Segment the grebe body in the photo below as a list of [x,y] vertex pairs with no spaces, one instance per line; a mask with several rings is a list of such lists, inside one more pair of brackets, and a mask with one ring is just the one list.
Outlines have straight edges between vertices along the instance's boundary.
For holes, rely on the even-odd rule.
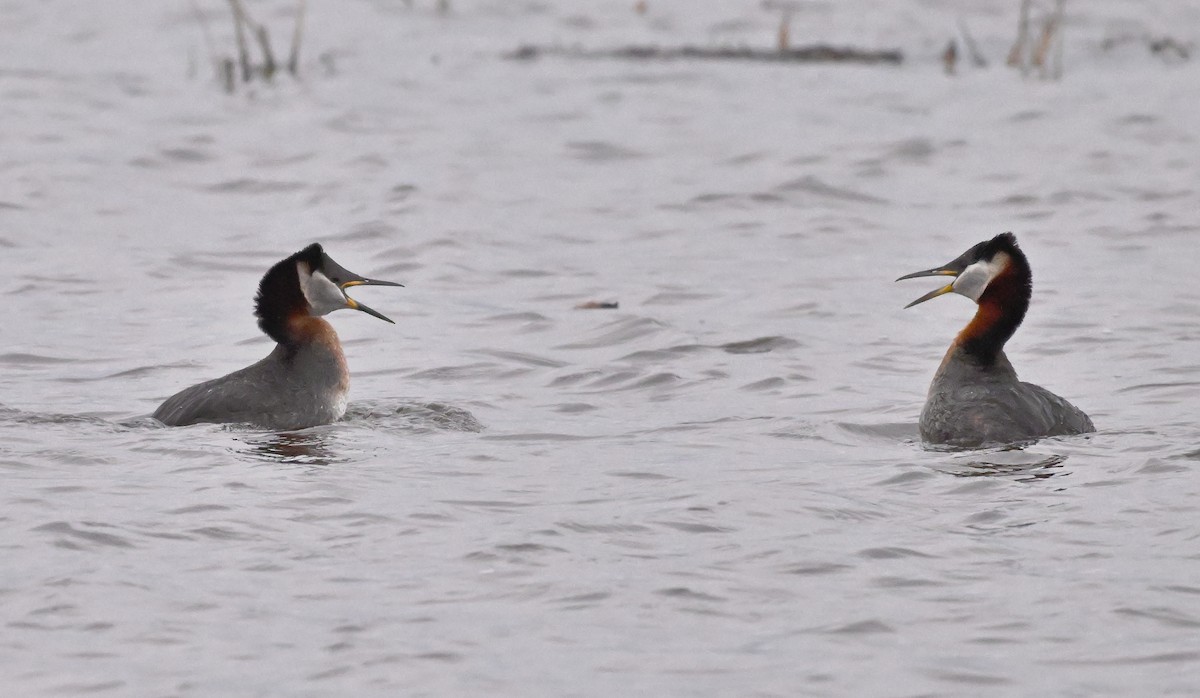
[[367,279],[346,270],[331,259],[316,243],[274,265],[260,281],[255,310],[260,328],[278,344],[270,354],[254,364],[227,375],[189,387],[166,400],[152,416],[170,427],[202,423],[245,423],[267,429],[290,430],[331,423],[342,417],[346,410],[349,381],[348,367],[335,330],[322,316],[340,308],[356,309],[392,323],[390,319],[347,296],[346,288],[363,285],[401,286],[393,282]]
[[952,343],[933,379],[918,425],[923,441],[931,444],[970,447],[1028,442],[1047,436],[1080,434],[1095,431],[1091,418],[1068,401],[1037,385],[1021,381],[1002,348],[1024,319],[1032,294],[1032,271],[1013,234],[1005,233],[973,246],[958,258],[941,267],[906,275],[897,280],[931,276],[954,277],[952,282],[925,295],[905,307],[909,307],[948,293],[959,293],[978,303],[977,313]]

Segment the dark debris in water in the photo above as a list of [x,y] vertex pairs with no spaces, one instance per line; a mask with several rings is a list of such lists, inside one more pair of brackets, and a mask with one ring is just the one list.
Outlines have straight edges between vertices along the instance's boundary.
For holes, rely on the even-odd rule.
[[822,44],[780,49],[763,49],[741,46],[718,46],[706,47],[685,45],[676,47],[648,45],[633,45],[609,49],[586,49],[578,47],[546,46],[524,44],[504,56],[513,60],[532,60],[544,57],[560,57],[582,59],[610,59],[640,61],[707,60],[783,63],[821,63],[898,64],[903,61],[903,53],[897,49],[876,50],[851,47],[838,47]]
[[1117,36],[1111,36],[1104,39],[1100,45],[1102,51],[1111,52],[1125,45],[1132,44],[1144,46],[1150,53],[1169,63],[1175,63],[1187,61],[1191,58],[1194,47],[1192,42],[1165,35],[1159,36],[1127,33]]

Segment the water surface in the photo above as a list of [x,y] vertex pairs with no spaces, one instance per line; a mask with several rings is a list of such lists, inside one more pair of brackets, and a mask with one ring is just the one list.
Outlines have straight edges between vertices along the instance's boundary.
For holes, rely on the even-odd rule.
[[[0,470],[3,474],[0,679],[10,695],[1191,695],[1200,683],[1200,589],[1196,548],[1200,284],[1194,275],[1197,222],[1196,62],[1166,63],[1133,42],[1105,50],[1103,39],[1196,27],[1196,8],[1172,6],[1160,26],[1115,2],[1072,8],[1062,81],[1037,81],[995,65],[946,79],[936,58],[960,12],[991,57],[1005,53],[1016,18],[985,3],[815,5],[794,20],[792,38],[905,50],[902,67],[501,59],[519,43],[578,45],[771,43],[779,17],[755,4],[659,2],[639,16],[628,3],[455,3],[446,16],[421,3],[310,4],[303,78],[223,95],[187,5],[10,3],[0,6],[0,293],[7,309],[0,353]],[[927,288],[891,279],[945,262],[1004,229],[1015,231],[1035,270],[1034,306],[1008,351],[1022,377],[1060,393],[1092,415],[1099,432],[1015,449],[950,454],[922,449],[914,425],[936,363],[973,308],[958,296],[901,311]],[[333,316],[355,377],[346,421],[289,435],[218,426],[161,429],[141,418],[178,389],[251,363],[271,350],[249,313],[258,278],[273,262],[318,239],[347,269],[407,285],[356,293],[399,325],[345,312]],[[290,3],[250,4],[286,46]],[[200,4],[218,42],[230,41],[225,6]],[[616,310],[577,310],[586,301],[618,302]]]

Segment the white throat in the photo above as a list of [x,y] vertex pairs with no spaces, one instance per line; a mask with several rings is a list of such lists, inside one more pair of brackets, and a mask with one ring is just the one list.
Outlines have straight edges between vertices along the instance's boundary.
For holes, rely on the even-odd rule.
[[335,310],[347,307],[346,297],[336,284],[334,283],[320,271],[311,271],[304,262],[297,262],[297,269],[301,289],[310,307],[312,316],[322,316]]
[[1010,256],[1004,252],[998,252],[989,260],[976,262],[968,266],[962,273],[958,275],[953,283],[953,291],[977,302],[990,283],[1004,271],[1010,265]]

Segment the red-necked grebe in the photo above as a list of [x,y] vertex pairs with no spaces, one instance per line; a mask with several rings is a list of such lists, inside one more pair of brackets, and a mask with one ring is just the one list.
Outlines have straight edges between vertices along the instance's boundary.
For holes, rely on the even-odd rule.
[[1020,381],[1002,348],[1023,321],[1031,300],[1032,278],[1029,263],[1012,233],[1005,233],[975,245],[945,266],[901,276],[899,280],[931,276],[955,277],[952,282],[913,301],[906,308],[948,293],[959,293],[979,304],[973,320],[961,331],[951,345],[933,379],[919,422],[921,437],[926,443],[968,447],[1025,442],[1048,436],[1085,433],[1095,431],[1091,418],[1066,400],[1037,385]]
[[187,388],[166,400],[152,416],[170,427],[200,423],[246,423],[267,429],[290,430],[330,423],[340,418],[346,411],[349,374],[342,348],[333,327],[321,317],[340,308],[356,309],[391,323],[390,319],[346,295],[346,288],[365,285],[398,286],[402,284],[364,278],[345,269],[332,260],[318,244],[313,244],[274,265],[261,280],[255,300],[259,327],[278,344],[268,356],[252,365],[222,377]]

